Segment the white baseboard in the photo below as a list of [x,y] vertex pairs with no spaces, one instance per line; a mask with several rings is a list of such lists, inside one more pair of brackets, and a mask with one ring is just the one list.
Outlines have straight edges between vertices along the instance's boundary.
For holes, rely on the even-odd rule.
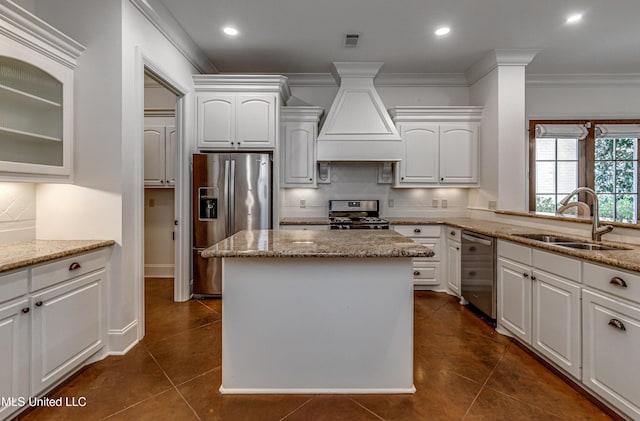
[[175,264],[145,264],[144,269],[144,278],[173,278],[175,273]]
[[108,331],[108,355],[125,355],[132,347],[136,345],[138,341],[137,334],[137,328],[138,322],[136,319],[122,329],[112,329]]

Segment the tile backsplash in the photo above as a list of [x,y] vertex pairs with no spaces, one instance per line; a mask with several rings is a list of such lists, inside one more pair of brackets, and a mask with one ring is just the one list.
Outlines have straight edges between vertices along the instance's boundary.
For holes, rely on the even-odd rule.
[[35,239],[36,198],[35,185],[30,183],[3,183],[0,183],[0,244],[4,244],[22,241],[29,241]]

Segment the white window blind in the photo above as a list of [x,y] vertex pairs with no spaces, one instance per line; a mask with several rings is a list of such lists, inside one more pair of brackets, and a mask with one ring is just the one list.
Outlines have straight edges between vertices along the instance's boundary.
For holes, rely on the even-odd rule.
[[536,124],[535,129],[535,134],[536,138],[569,138],[582,140],[585,139],[588,133],[588,129],[584,125],[578,124]]
[[640,138],[640,124],[596,124],[595,134],[597,138]]

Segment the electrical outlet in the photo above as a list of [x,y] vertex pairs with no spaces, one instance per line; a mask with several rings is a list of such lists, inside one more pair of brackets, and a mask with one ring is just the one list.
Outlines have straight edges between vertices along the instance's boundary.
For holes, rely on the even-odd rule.
[[441,207],[443,208],[447,208],[448,206],[448,200],[444,199],[441,202]]
[[438,202],[440,202],[436,199],[433,199],[432,202],[432,206],[433,208],[437,208],[438,206]]
[[497,206],[497,201],[488,201],[488,209],[492,210],[496,210]]
[[306,200],[301,199],[299,202],[299,207],[301,208],[305,208],[306,206]]
[[394,206],[394,201],[393,199],[389,199],[388,202],[388,206],[389,208],[393,208]]

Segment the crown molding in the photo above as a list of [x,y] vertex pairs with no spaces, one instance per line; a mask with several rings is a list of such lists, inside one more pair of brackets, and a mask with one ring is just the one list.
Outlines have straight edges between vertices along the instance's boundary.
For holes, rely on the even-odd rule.
[[291,96],[288,80],[286,76],[271,74],[204,74],[202,75],[193,75],[193,79],[196,91],[201,92],[219,92],[223,91],[228,92],[237,92],[241,91],[252,92],[275,92],[280,94],[285,105]]
[[175,117],[175,109],[145,109],[144,112],[144,117]]
[[460,121],[469,122],[481,122],[484,109],[482,106],[396,106],[387,110],[395,123],[404,122],[414,122],[437,121],[456,122]]
[[604,86],[627,85],[640,85],[640,73],[632,73],[628,74],[526,74],[526,87],[548,87],[571,86]]
[[162,3],[160,0],[129,0],[155,28],[201,73],[218,73],[218,70],[205,54],[184,30]]
[[530,49],[494,49],[488,53],[475,63],[471,65],[465,73],[467,81],[471,85],[478,81],[499,66],[519,66],[523,67],[529,64],[534,58],[540,50]]
[[85,50],[84,46],[32,14],[11,0],[0,0],[0,32],[7,37],[56,61],[72,69],[76,67],[76,62],[81,53]]
[[307,122],[318,123],[324,112],[324,108],[317,106],[284,106],[280,108],[280,118],[281,122]]
[[[412,87],[421,86],[426,87],[431,86],[468,87],[469,85],[463,73],[453,73],[449,74],[439,73],[380,73],[374,80],[374,86],[399,87]],[[338,86],[334,77],[331,73],[284,73],[291,87],[334,87]]]

